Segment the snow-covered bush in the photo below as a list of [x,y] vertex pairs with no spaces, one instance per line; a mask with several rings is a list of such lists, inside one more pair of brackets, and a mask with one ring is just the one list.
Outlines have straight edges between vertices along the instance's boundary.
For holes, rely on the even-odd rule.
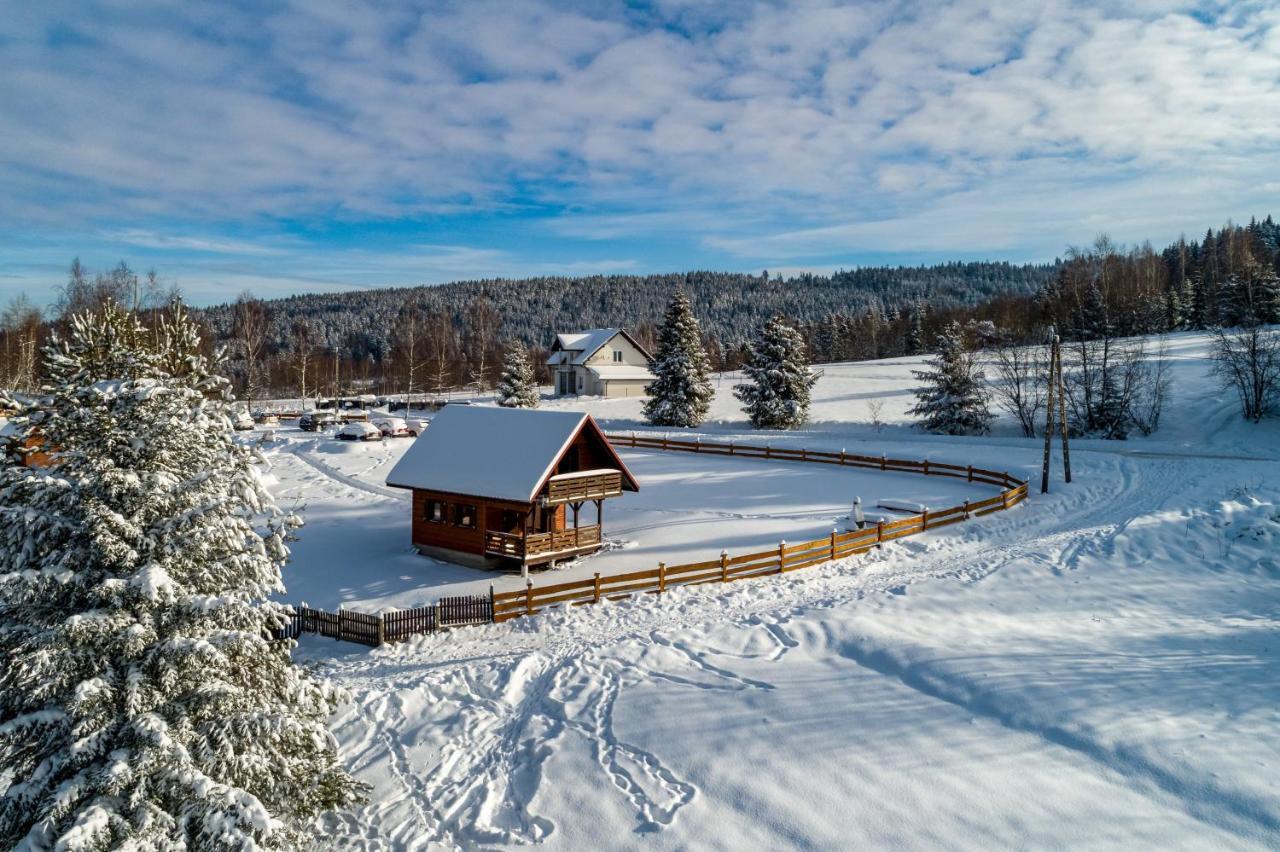
[[804,342],[799,333],[778,316],[765,323],[759,336],[752,344],[743,370],[753,382],[735,386],[735,396],[744,403],[743,409],[755,428],[795,429],[807,420],[811,389],[817,378],[809,368]]
[[317,813],[352,801],[361,791],[337,763],[335,742],[325,723],[340,696],[292,662],[289,642],[269,639],[285,611],[266,598],[280,589],[288,529],[297,522],[276,510],[255,469],[256,450],[237,444],[228,419],[227,385],[200,354],[197,332],[176,302],[161,330],[159,352],[142,348],[151,338],[132,316],[109,303],[99,313],[75,316],[66,342],[54,341],[46,351],[49,385],[39,432],[54,462],[43,470],[10,465],[0,469],[0,713],[0,761],[8,786],[0,797],[0,847],[30,849],[296,849],[307,840],[305,825]]
[[502,365],[501,376],[497,386],[497,404],[504,407],[523,408],[534,408],[538,406],[539,397],[531,365],[526,351],[520,345],[511,345],[508,349]]
[[709,376],[710,363],[702,344],[701,331],[687,295],[678,290],[668,305],[659,334],[659,343],[651,369],[656,378],[647,388],[649,398],[644,405],[644,415],[650,424],[658,426],[690,427],[700,425],[705,418],[714,392]]
[[929,361],[930,370],[912,370],[914,376],[925,384],[916,390],[917,405],[908,412],[918,418],[920,427],[930,432],[955,435],[988,433],[993,416],[989,409],[988,392],[983,382],[984,376],[971,350],[966,344],[962,330],[958,323],[953,322],[938,337],[938,355]]

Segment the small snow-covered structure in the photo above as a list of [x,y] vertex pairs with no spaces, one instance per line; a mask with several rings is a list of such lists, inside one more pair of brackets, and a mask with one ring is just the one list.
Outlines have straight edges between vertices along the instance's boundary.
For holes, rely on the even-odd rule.
[[[447,406],[432,420],[431,427],[418,438],[387,476],[386,485],[412,490],[412,542],[420,552],[454,562],[489,566],[509,562],[525,565],[543,564],[599,550],[602,542],[602,501],[639,488],[637,483],[592,417],[584,413],[476,406]],[[587,501],[596,504],[595,524],[581,524],[580,511]]]
[[655,377],[648,367],[652,359],[648,352],[623,329],[609,328],[558,334],[552,345],[547,364],[552,374],[553,385],[556,395],[590,395],[612,397],[643,396]]

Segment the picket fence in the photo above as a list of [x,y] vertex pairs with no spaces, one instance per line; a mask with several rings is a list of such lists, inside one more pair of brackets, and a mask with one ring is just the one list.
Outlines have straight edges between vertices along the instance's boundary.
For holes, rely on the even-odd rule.
[[491,595],[442,597],[435,605],[373,615],[342,609],[332,612],[306,607],[294,607],[285,625],[272,633],[275,639],[295,639],[306,633],[372,646],[402,641],[416,635],[429,634],[449,627],[493,622],[493,604]]

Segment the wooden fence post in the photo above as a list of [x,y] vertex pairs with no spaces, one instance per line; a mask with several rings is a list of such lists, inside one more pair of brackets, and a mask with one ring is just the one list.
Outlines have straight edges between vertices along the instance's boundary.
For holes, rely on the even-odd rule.
[[834,528],[830,535],[830,560],[833,561],[836,559],[837,545],[837,533]]
[[877,522],[877,530],[876,545],[877,549],[882,548],[883,536],[883,531],[884,523],[882,519]]
[[660,561],[658,567],[659,593],[665,593],[666,577],[666,573],[665,562]]
[[600,572],[594,572],[594,597],[593,602],[598,604],[600,601],[601,587],[600,576]]
[[846,451],[844,447],[840,452],[840,463],[843,467],[846,463]]
[[766,444],[765,451],[765,458],[767,459],[771,458],[771,445]]
[[883,452],[880,462],[880,470],[885,472],[887,460],[886,456]]
[[727,569],[728,556],[727,551],[722,550],[720,554],[721,583],[728,582]]
[[380,646],[386,643],[385,615],[380,613],[377,618],[377,637],[378,645]]
[[970,463],[967,470],[967,481],[972,483],[973,479],[973,467]]
[[928,516],[929,512],[927,507],[925,507],[921,515],[922,527],[922,531],[926,531],[928,528]]
[[730,456],[734,455],[735,451],[735,442],[731,441],[729,444],[729,454]]
[[801,451],[801,461],[807,461],[807,448],[802,447]]
[[781,540],[778,547],[779,567],[779,573],[784,573],[786,569],[785,564],[785,554],[786,540]]
[[966,499],[963,505],[963,516],[964,520],[970,520],[970,508],[969,510],[970,501]]
[[923,474],[927,476],[929,473],[929,460],[926,458],[923,462]]
[[489,590],[489,609],[490,623],[496,623],[496,617],[494,593],[494,588],[491,583]]
[[1001,492],[1002,503],[1001,510],[1006,510],[1009,508],[1008,503],[1008,490]]
[[533,615],[533,585],[531,580],[528,580],[526,588],[526,615]]

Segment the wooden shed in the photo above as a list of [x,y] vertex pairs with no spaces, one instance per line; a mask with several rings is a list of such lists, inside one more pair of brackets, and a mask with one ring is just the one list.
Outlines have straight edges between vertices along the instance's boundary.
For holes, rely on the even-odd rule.
[[[589,414],[475,406],[446,406],[388,474],[386,485],[412,490],[412,542],[421,553],[464,564],[496,566],[501,564],[538,565],[597,551],[602,543],[603,502],[639,486]],[[594,506],[594,518],[584,511],[587,504]]]

